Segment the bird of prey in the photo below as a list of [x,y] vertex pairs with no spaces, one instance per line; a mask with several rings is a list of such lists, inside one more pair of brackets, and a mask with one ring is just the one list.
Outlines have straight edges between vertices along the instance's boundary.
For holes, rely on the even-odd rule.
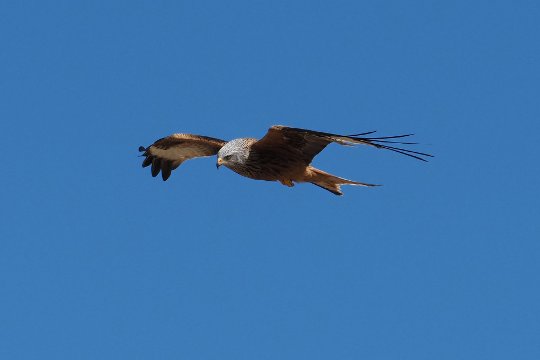
[[327,190],[336,195],[342,195],[340,185],[372,186],[378,185],[354,181],[338,177],[311,166],[312,159],[331,143],[337,143],[341,145],[353,145],[362,144],[399,153],[423,161],[432,155],[393,146],[397,144],[408,145],[417,143],[401,142],[401,138],[409,137],[413,134],[378,137],[370,137],[375,131],[349,135],[341,135],[283,126],[272,126],[262,139],[240,138],[229,141],[204,136],[188,134],[174,134],[158,140],[148,147],[139,146],[139,150],[145,158],[142,164],[143,168],[151,165],[151,173],[154,178],[161,172],[164,182],[168,179],[172,172],[185,161],[193,158],[217,155],[217,169],[222,165],[243,176],[256,180],[277,181],[286,186],[291,187],[296,183],[308,182]]

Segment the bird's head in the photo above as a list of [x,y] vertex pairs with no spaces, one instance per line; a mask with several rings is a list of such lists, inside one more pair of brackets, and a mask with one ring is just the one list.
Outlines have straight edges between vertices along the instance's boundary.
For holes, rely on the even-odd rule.
[[247,159],[249,155],[249,142],[241,138],[242,139],[237,139],[227,142],[219,151],[217,155],[217,161],[216,165],[218,169],[222,165],[227,167],[232,168],[239,165],[243,165]]

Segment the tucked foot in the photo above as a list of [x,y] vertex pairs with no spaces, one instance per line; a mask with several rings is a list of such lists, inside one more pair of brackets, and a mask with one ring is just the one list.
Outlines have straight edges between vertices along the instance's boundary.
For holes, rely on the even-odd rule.
[[287,180],[279,180],[282,184],[288,187],[293,187],[294,185],[293,181],[289,179]]

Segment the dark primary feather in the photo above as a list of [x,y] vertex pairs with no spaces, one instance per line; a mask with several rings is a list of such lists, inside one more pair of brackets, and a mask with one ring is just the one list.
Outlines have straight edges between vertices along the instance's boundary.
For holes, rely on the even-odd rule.
[[[391,139],[402,138],[412,136],[415,134],[405,134],[401,135],[378,137],[364,137],[352,136],[352,138],[360,140],[364,142],[369,145],[379,148],[386,149],[392,151],[423,161],[429,161],[420,156],[429,157],[433,157],[433,155],[425,153],[397,147],[385,145],[384,144],[416,145],[419,143],[413,142],[407,142],[388,140],[386,139]],[[375,131],[371,132],[374,133]]]
[[412,145],[417,143],[397,141],[388,139],[397,139],[411,136],[414,134],[409,134],[379,137],[364,137],[368,135],[375,133],[375,131],[366,132],[358,134],[348,135],[342,135],[322,132],[304,129],[281,126],[274,126],[270,128],[265,136],[252,146],[260,150],[268,149],[274,147],[283,147],[291,149],[296,149],[298,156],[300,156],[309,164],[317,154],[321,152],[327,145],[333,142],[343,145],[348,145],[363,144],[385,149],[399,153],[419,160],[428,161],[421,157],[431,157],[433,155],[384,144]]
[[143,161],[142,166],[143,168],[148,166],[152,163],[153,157],[151,156],[147,156]]
[[170,177],[171,173],[171,161],[168,161],[164,159],[162,159],[160,165],[161,165],[161,169],[162,177],[163,181],[165,181]]
[[155,157],[152,160],[151,173],[153,177],[155,177],[159,174],[160,170],[160,159]]

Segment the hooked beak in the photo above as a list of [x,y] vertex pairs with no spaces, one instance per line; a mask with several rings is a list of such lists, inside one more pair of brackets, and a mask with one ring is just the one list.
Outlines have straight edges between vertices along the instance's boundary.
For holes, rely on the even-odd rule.
[[223,160],[220,158],[217,159],[216,168],[219,169],[219,167],[223,164]]

